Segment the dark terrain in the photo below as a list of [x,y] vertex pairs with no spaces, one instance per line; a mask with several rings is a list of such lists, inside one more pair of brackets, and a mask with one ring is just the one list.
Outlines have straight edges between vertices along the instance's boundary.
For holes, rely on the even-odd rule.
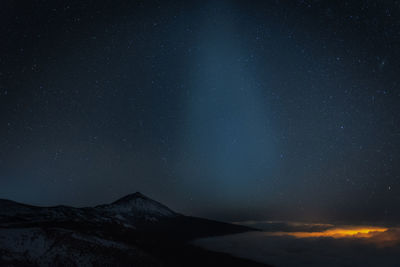
[[48,207],[38,207],[22,204],[7,200],[0,200],[0,266],[154,266],[266,266],[259,263],[233,257],[227,254],[208,251],[194,246],[189,243],[193,239],[204,237],[230,234],[256,230],[251,228],[199,218],[185,216],[174,212],[165,206],[139,193],[134,193],[109,204],[88,208],[76,208],[64,206]]

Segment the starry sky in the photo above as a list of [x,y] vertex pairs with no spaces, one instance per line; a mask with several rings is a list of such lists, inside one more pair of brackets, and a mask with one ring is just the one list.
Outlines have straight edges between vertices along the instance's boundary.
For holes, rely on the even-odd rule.
[[85,206],[109,202],[137,190],[183,213],[222,220],[286,219],[329,221],[400,221],[400,191],[400,1],[322,1],[318,0],[280,1],[56,1],[45,0],[25,1],[3,0],[1,4],[0,17],[0,197],[37,205],[64,205]]

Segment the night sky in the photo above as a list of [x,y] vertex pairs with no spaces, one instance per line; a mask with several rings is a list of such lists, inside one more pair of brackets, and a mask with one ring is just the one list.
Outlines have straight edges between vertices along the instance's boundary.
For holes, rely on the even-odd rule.
[[21,1],[3,0],[0,6],[0,197],[36,205],[64,205],[85,206],[109,202],[138,190],[182,213],[228,221],[236,220],[271,219],[370,221],[396,222],[400,220],[400,70],[400,1],[180,1]]

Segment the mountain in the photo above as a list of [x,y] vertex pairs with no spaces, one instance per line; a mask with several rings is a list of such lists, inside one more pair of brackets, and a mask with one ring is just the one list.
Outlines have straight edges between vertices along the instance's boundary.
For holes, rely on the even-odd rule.
[[167,207],[158,202],[151,199],[145,196],[139,192],[128,195],[110,204],[102,205],[95,207],[95,208],[103,217],[114,218],[119,220],[124,223],[125,226],[129,226],[134,227],[134,223],[138,220],[153,221],[157,221],[161,218],[170,218],[178,216],[178,214],[174,212]]
[[206,251],[191,245],[187,241],[201,237],[230,234],[254,230],[246,227],[183,215],[175,212],[164,205],[137,192],[126,196],[114,202],[93,207],[77,208],[65,206],[45,207],[40,207],[23,204],[8,200],[0,199],[0,266],[202,266],[212,263],[228,264],[232,266],[259,266],[259,264],[236,258],[224,254]]

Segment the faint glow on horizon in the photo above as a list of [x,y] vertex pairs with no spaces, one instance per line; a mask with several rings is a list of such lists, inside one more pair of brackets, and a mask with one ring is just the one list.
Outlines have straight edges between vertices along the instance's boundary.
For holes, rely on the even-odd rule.
[[268,233],[268,235],[277,236],[293,236],[299,238],[325,237],[338,238],[369,238],[374,236],[374,234],[388,231],[389,229],[384,227],[364,226],[359,227],[341,227],[328,229],[323,231],[311,232],[278,232]]

